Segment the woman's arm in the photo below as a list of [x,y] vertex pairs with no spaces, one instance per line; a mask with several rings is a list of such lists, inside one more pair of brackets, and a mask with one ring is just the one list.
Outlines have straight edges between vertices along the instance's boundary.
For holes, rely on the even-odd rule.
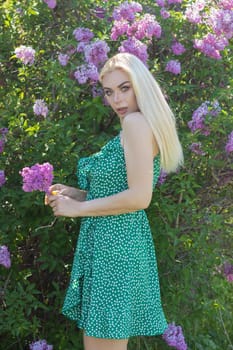
[[54,214],[60,216],[69,216],[73,217],[78,216],[97,216],[114,215],[131,212],[138,210],[147,208],[150,203],[152,195],[153,171],[153,160],[154,156],[153,151],[153,134],[147,122],[141,113],[133,113],[124,118],[123,124],[124,148],[127,171],[128,189],[119,193],[107,197],[94,199],[89,201],[80,202],[60,196],[51,196],[50,201],[54,211]]

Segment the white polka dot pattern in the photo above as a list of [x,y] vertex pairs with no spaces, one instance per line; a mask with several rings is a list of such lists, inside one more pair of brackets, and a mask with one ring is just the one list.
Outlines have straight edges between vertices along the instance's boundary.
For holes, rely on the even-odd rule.
[[[168,326],[161,306],[160,291],[155,253],[150,227],[144,209],[135,212],[118,215],[91,217],[85,217],[81,219],[81,226],[72,268],[70,284],[67,292],[62,311],[65,316],[76,321],[78,327],[84,329],[87,335],[102,338],[112,338],[119,339],[139,335],[158,335],[163,333]],[[128,188],[124,152],[120,142],[120,134],[111,140],[98,152],[89,157],[81,158],[78,163],[78,179],[80,188],[88,191],[87,200],[108,196],[123,191]],[[154,170],[153,187],[157,183],[160,171],[160,161],[158,155],[154,160]]]

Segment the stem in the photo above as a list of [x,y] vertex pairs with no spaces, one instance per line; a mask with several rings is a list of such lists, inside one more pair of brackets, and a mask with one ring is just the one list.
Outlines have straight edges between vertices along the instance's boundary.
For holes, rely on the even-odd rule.
[[225,326],[223,319],[221,310],[219,308],[219,312],[220,318],[224,331],[225,334],[231,348],[233,349],[233,345],[232,344],[228,333]]

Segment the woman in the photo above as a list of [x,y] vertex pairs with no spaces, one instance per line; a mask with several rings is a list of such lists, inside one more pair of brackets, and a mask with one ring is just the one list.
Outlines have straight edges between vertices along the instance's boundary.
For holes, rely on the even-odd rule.
[[89,157],[81,158],[78,163],[78,171],[79,189],[58,184],[51,187],[51,192],[58,190],[58,194],[50,195],[46,200],[52,208],[55,216],[82,217],[81,225],[70,281],[63,308],[63,314],[77,322],[77,326],[84,330],[84,345],[86,350],[126,350],[129,336],[163,334],[167,326],[160,300],[160,292],[155,253],[150,229],[144,209],[150,205],[153,189],[159,177],[161,167],[167,172],[175,171],[183,161],[182,149],[177,134],[173,115],[158,85],[144,64],[136,57],[127,53],[120,53],[108,60],[99,75],[106,99],[119,118],[122,130],[97,153]]

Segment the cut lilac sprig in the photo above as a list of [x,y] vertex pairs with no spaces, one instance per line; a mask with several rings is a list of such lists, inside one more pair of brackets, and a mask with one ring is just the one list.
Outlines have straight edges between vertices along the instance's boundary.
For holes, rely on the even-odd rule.
[[23,178],[23,190],[26,192],[30,192],[38,190],[38,191],[42,191],[48,194],[49,194],[49,188],[52,184],[53,178],[53,167],[49,162],[42,164],[36,164],[31,167],[24,167],[20,173]]

